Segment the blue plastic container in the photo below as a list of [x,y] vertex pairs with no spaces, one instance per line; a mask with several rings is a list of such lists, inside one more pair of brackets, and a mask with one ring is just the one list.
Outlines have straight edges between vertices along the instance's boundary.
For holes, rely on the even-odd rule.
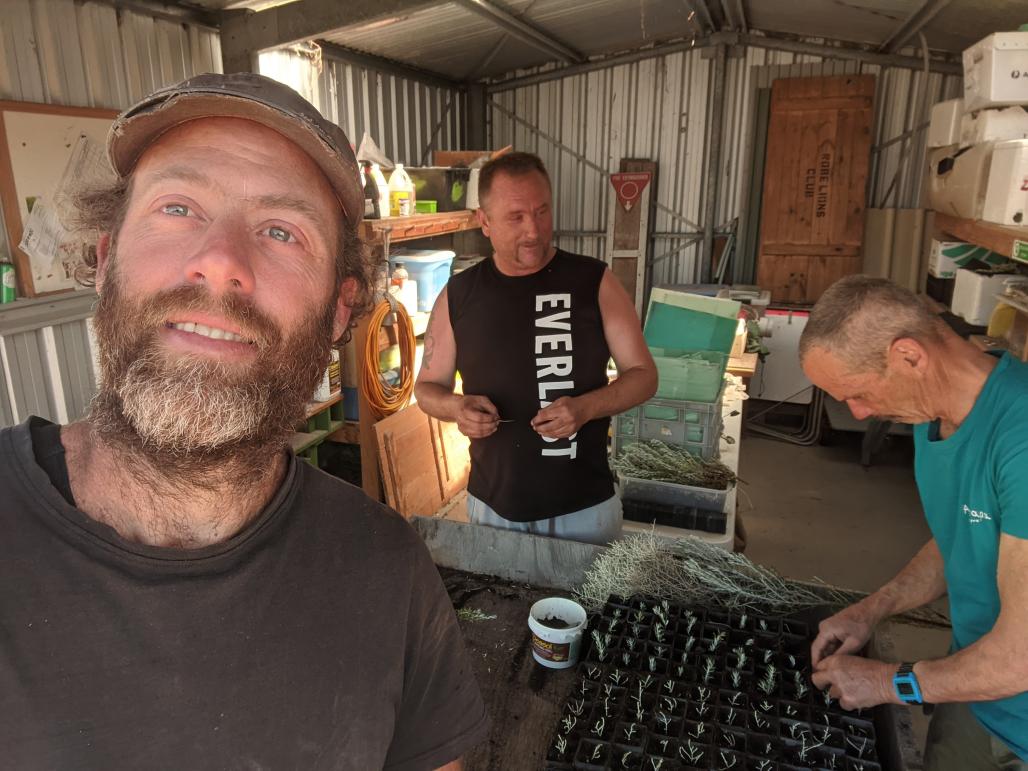
[[455,257],[455,252],[447,250],[428,250],[407,249],[391,254],[389,260],[391,272],[401,262],[411,278],[416,282],[418,293],[417,307],[419,312],[431,312],[433,305],[449,279],[452,263]]

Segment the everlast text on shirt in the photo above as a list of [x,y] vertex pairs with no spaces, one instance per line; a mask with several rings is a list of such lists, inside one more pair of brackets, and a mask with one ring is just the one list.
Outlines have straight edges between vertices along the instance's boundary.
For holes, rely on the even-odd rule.
[[[536,333],[534,344],[537,382],[540,408],[544,408],[574,389],[573,372],[573,346],[571,330],[571,294],[542,294],[535,297]],[[574,460],[577,450],[576,433],[565,439],[542,437],[545,444],[540,453],[545,457],[568,457]]]

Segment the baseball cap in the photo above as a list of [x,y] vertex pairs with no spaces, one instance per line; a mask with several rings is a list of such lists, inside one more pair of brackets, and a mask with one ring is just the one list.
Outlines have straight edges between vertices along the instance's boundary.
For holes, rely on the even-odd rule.
[[255,73],[209,74],[199,75],[153,93],[119,115],[109,132],[107,146],[108,156],[116,173],[122,178],[129,174],[145,150],[165,132],[188,121],[211,117],[233,117],[251,120],[278,132],[306,152],[325,174],[335,192],[346,219],[353,226],[360,222],[364,211],[364,194],[359,182],[359,169],[350,143],[342,129],[324,118],[317,109],[291,88],[277,81]]

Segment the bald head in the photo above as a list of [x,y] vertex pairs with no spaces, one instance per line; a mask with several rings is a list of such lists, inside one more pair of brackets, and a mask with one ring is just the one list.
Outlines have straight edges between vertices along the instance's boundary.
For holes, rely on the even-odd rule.
[[819,348],[828,351],[854,372],[882,372],[885,368],[889,349],[894,341],[904,338],[913,339],[926,346],[942,342],[949,328],[913,293],[885,279],[855,275],[843,278],[831,286],[814,306],[800,341],[800,357],[803,362],[812,349]]

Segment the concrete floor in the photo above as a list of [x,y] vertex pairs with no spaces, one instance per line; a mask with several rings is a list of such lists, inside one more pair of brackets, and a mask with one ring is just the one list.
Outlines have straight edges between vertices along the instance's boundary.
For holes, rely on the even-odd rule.
[[[743,436],[739,476],[745,482],[739,506],[748,536],[747,557],[792,578],[807,579],[815,577],[841,588],[872,592],[893,577],[930,537],[913,477],[911,440],[907,437],[889,437],[869,469],[860,465],[860,433],[835,433],[829,446],[801,447],[753,435]],[[948,631],[890,623],[887,631],[895,643],[897,659],[913,661],[944,656],[948,648]],[[919,708],[910,712],[918,746],[922,746],[928,722]],[[936,607],[945,610],[944,600]]]

